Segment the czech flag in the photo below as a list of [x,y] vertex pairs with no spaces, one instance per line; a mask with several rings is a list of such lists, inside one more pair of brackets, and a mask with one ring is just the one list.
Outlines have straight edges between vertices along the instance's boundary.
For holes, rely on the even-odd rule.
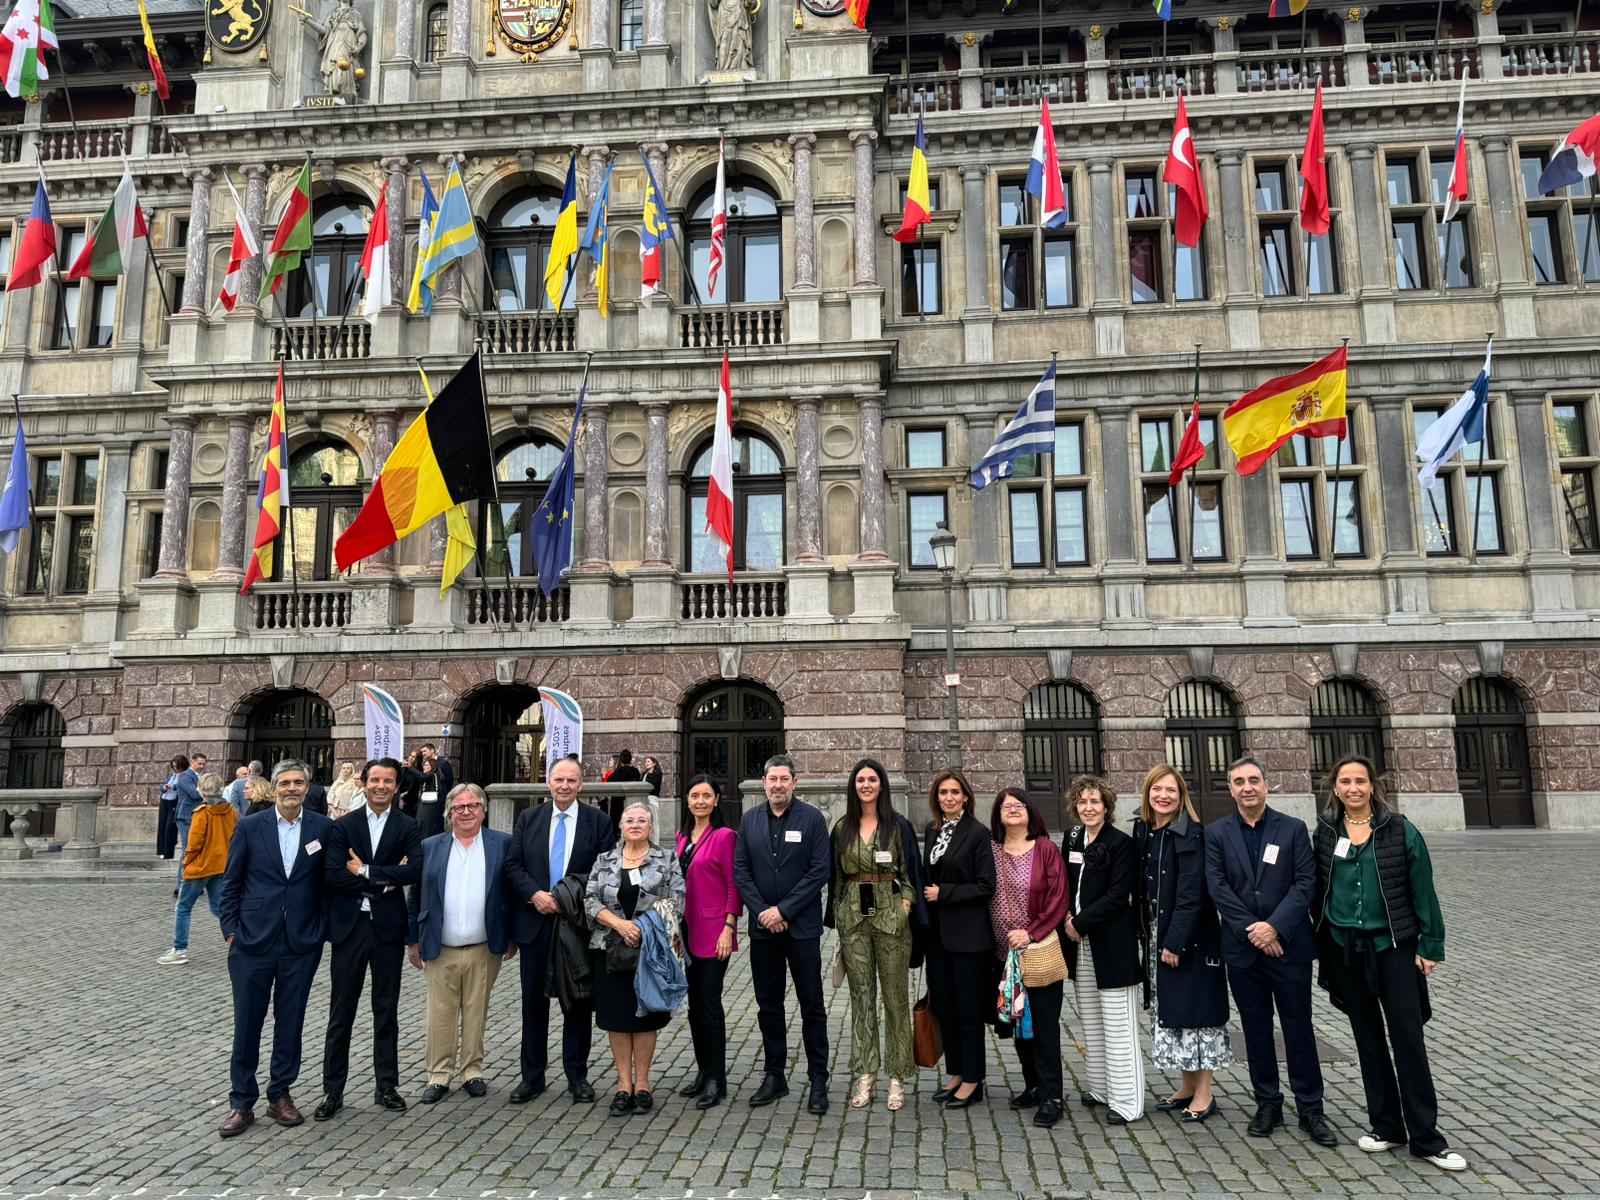
[[284,366],[280,359],[258,494],[258,517],[254,547],[240,593],[247,594],[254,582],[271,579],[273,571],[275,541],[285,526],[289,505],[289,484],[287,470],[286,419],[284,399]]
[[1253,475],[1295,433],[1313,437],[1346,436],[1347,350],[1342,346],[1332,354],[1294,374],[1269,380],[1228,407],[1223,414],[1224,433],[1236,456],[1240,475]]
[[1025,191],[1039,200],[1039,223],[1046,227],[1060,227],[1066,223],[1067,214],[1062,175],[1047,99],[1041,98],[1041,114],[1025,183]]
[[1538,182],[1539,194],[1544,195],[1563,187],[1578,184],[1595,174],[1597,161],[1600,157],[1600,113],[1581,123],[1558,144],[1552,154],[1549,164],[1542,173]]
[[1315,95],[1312,118],[1302,155],[1300,170],[1302,189],[1300,208],[1302,228],[1312,236],[1327,236],[1331,226],[1331,216],[1325,150],[1322,86],[1319,81]]
[[1461,202],[1469,195],[1468,178],[1468,164],[1464,133],[1464,103],[1467,80],[1465,73],[1462,77],[1458,108],[1454,157],[1450,176],[1447,186],[1443,221],[1447,223],[1455,218]]
[[895,240],[902,243],[915,242],[919,228],[929,222],[931,206],[923,115],[920,109],[901,228],[892,235]]
[[11,275],[6,286],[6,292],[26,289],[41,282],[47,265],[52,261],[57,249],[56,232],[50,210],[44,182],[42,176],[13,262]]

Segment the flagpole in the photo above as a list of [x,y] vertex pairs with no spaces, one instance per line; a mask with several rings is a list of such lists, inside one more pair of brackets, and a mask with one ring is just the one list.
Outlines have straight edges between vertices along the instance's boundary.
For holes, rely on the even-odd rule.
[[1308,69],[1308,50],[1306,42],[1307,34],[1307,19],[1309,7],[1309,2],[1301,11],[1300,45],[1301,53],[1301,77],[1303,85]]
[[[288,550],[288,570],[291,586],[291,609],[290,620],[291,628],[299,628],[298,566],[295,533],[290,503],[284,503],[282,498],[287,496],[292,503],[292,490],[283,485],[288,479],[290,467],[287,450],[287,402],[284,397],[284,420],[280,443],[284,461],[280,463],[281,478],[279,487],[280,497],[280,514],[284,520]],[[288,339],[279,353],[280,372],[287,359]],[[268,436],[270,453],[271,421],[269,416]],[[285,394],[287,389],[285,380]]]
[[[323,358],[319,323],[318,319],[319,295],[312,261],[315,257],[314,242],[311,250],[301,255],[301,265],[307,276],[311,299],[310,305],[314,352],[313,357]],[[332,263],[330,259],[330,271]]]
[[[1479,443],[1473,518],[1469,565],[1475,565],[1477,556],[1480,531],[1480,521],[1482,505],[1483,469],[1486,447],[1490,434],[1490,415],[1486,394],[1483,418],[1483,428]],[[1493,333],[1486,333],[1486,358],[1492,343]],[[1485,379],[1485,386],[1487,394],[1488,379]]]
[[[1336,550],[1335,543],[1337,530],[1336,513],[1341,483],[1343,442],[1349,434],[1348,404],[1346,410],[1346,432],[1336,441],[1336,457],[1334,467],[1333,487],[1331,500],[1326,502],[1329,511],[1328,522],[1328,563],[1331,568],[1334,564]],[[1347,353],[1349,337],[1343,338],[1343,345]],[[1348,380],[1348,363],[1346,359],[1346,377]]]
[[[1055,534],[1056,524],[1054,509],[1055,489],[1053,448],[1055,443],[1053,431],[1050,451],[1041,453],[1040,476],[1043,489],[1040,496],[1041,504],[1041,565],[1047,567],[1047,573],[1055,575],[1059,567]],[[1060,351],[1052,351],[1052,366],[1057,363]],[[1059,395],[1059,376],[1054,384]]]
[[[1194,542],[1197,519],[1197,501],[1195,480],[1196,462],[1189,465],[1189,518],[1189,571],[1193,571],[1197,568],[1194,553]],[[1202,343],[1195,343],[1195,366],[1192,405],[1198,402],[1200,382],[1200,363]],[[1191,406],[1191,416],[1194,410]]]
[[[334,340],[336,344],[341,342],[351,306],[358,284],[362,277],[359,267],[354,273],[343,298],[339,323]],[[387,221],[387,213],[375,204],[373,212],[372,222],[376,223],[380,219]],[[380,200],[384,200],[386,205],[386,182],[385,188],[380,190]]]
[[[731,301],[731,290],[728,285],[727,274],[722,279],[724,294],[724,323],[720,345],[726,350],[730,344],[732,320]],[[719,178],[725,182],[725,135],[723,127],[718,126],[719,144]],[[726,244],[726,233],[724,228],[723,246],[724,260],[722,267],[724,273],[728,271]],[[726,223],[726,198],[723,194],[723,216]],[[710,286],[708,261],[708,289]],[[713,222],[716,215],[713,211]]]

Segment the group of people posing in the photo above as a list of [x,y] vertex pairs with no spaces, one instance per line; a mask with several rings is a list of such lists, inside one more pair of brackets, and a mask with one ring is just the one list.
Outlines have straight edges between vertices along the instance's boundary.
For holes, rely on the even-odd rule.
[[310,772],[298,762],[276,764],[273,809],[239,819],[228,846],[219,902],[236,1007],[230,1109],[220,1133],[234,1137],[252,1124],[260,1037],[270,1001],[276,1018],[267,1110],[282,1125],[303,1120],[288,1092],[299,1073],[303,1013],[325,940],[332,945],[332,989],[317,1121],[343,1108],[352,1025],[370,972],[377,1104],[400,1110],[396,1011],[404,959],[426,974],[428,1079],[420,1102],[439,1103],[458,1077],[467,1096],[484,1097],[484,1034],[490,993],[503,961],[521,959],[521,1072],[508,1100],[522,1105],[547,1090],[551,999],[562,1009],[561,1066],[572,1102],[596,1101],[589,1073],[593,1025],[607,1033],[617,1081],[609,1112],[618,1117],[653,1109],[656,1039],[686,998],[697,1072],[677,1092],[705,1110],[728,1096],[725,977],[744,923],[764,1060],[752,1107],[788,1095],[787,995],[798,1003],[811,1113],[829,1110],[829,1056],[821,945],[825,926],[838,931],[833,980],[849,984],[851,1107],[874,1104],[881,1073],[889,1110],[904,1107],[931,1029],[913,1033],[910,972],[922,966],[945,1072],[931,1100],[955,1109],[984,1103],[989,1038],[1014,1041],[1025,1086],[1008,1103],[1046,1128],[1063,1118],[1062,1008],[1070,979],[1085,1067],[1081,1101],[1118,1125],[1145,1117],[1140,1011],[1148,1010],[1152,1063],[1182,1082],[1155,1106],[1197,1125],[1217,1114],[1214,1071],[1233,1063],[1228,995],[1238,1006],[1255,1106],[1248,1133],[1265,1138],[1284,1122],[1273,1016],[1281,1028],[1299,1125],[1317,1145],[1333,1146],[1312,1022],[1312,967],[1352,1025],[1372,1128],[1357,1144],[1373,1154],[1401,1146],[1449,1171],[1466,1167],[1441,1136],[1424,1037],[1428,978],[1443,957],[1443,924],[1423,838],[1387,801],[1372,763],[1352,754],[1335,765],[1316,830],[1268,807],[1265,770],[1247,755],[1227,770],[1236,812],[1202,827],[1181,772],[1164,763],[1148,772],[1130,833],[1114,825],[1118,796],[1104,778],[1079,777],[1066,798],[1071,827],[1058,847],[1024,789],[1002,788],[982,820],[969,780],[955,768],[934,778],[924,833],[891,807],[888,771],[866,758],[846,778],[844,814],[831,828],[819,809],[795,799],[796,763],[779,754],[763,770],[764,801],[727,829],[711,779],[687,781],[685,823],[672,847],[659,845],[651,800],[625,804],[617,828],[604,810],[579,800],[584,784],[575,759],[551,765],[550,801],[521,812],[510,834],[484,828],[486,797],[475,784],[456,785],[443,804],[447,831],[429,837],[394,804],[401,764],[374,759],[361,772],[364,805],[335,822],[302,807]]

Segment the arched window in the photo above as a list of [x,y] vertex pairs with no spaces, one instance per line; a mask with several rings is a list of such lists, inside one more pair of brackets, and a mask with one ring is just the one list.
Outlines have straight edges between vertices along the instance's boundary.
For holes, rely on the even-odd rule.
[[330,705],[317,694],[301,689],[285,692],[273,692],[259,701],[249,716],[247,735],[249,749],[245,757],[262,761],[269,774],[276,763],[284,759],[297,759],[311,767],[313,779],[326,785],[333,782],[333,738],[334,714]]
[[1239,755],[1240,738],[1237,703],[1221,685],[1206,681],[1192,680],[1179,683],[1169,694],[1164,705],[1166,760],[1182,771],[1204,822],[1220,817],[1235,809],[1227,783],[1227,765]]
[[542,710],[537,689],[526,685],[511,685],[492,688],[476,695],[466,708],[462,728],[464,771],[461,777],[486,786],[496,783],[527,783],[544,781],[545,773]]
[[690,260],[702,303],[764,303],[782,299],[781,223],[776,199],[760,182],[735,175],[726,182],[727,224],[724,261],[714,293],[708,286],[711,221],[714,199],[714,183],[701,192],[690,207],[686,228]]
[[[61,788],[64,780],[64,753],[62,742],[67,726],[58,710],[48,703],[26,704],[14,712],[11,723],[5,780],[6,788]],[[27,819],[29,836],[49,836],[55,833],[56,804],[29,812]],[[9,836],[11,832],[11,816],[6,814],[0,836]]]
[[1040,685],[1029,692],[1024,704],[1024,739],[1025,785],[1055,829],[1062,830],[1073,824],[1073,815],[1066,812],[1062,802],[1074,776],[1101,773],[1101,756],[1097,705],[1092,695],[1071,682],[1055,682]]
[[[491,213],[487,235],[487,289],[493,305],[498,311],[520,311],[555,308],[544,294],[544,277],[552,236],[560,208],[560,192],[547,189],[523,189],[503,199]],[[575,308],[576,283],[568,288],[562,307],[564,311]]]
[[283,545],[290,532],[280,536],[274,559],[274,579],[288,580],[284,565],[292,551],[296,566],[296,578],[302,581],[324,581],[338,577],[333,554],[334,542],[354,520],[363,502],[363,469],[358,455],[344,443],[323,438],[292,453],[289,474],[290,481],[292,545]]
[[425,54],[425,62],[432,63],[440,61],[449,49],[450,24],[449,19],[449,7],[447,3],[438,3],[430,6],[427,11]]
[[1331,679],[1319,685],[1313,695],[1310,707],[1310,770],[1313,790],[1320,789],[1325,776],[1335,761],[1347,754],[1360,754],[1373,762],[1380,777],[1385,771],[1381,717],[1377,700],[1364,685],[1350,679]]
[[[336,320],[343,311],[353,280],[359,276],[360,260],[366,237],[372,205],[362,197],[341,193],[318,198],[313,203],[313,249],[302,262],[310,262],[315,281],[315,314],[319,319],[331,315]],[[303,266],[290,273],[284,285],[284,302],[290,317],[312,317],[313,297],[307,272]]]
[[[734,570],[773,571],[783,566],[785,547],[785,516],[783,464],[776,448],[758,435],[736,430],[733,444],[734,534]],[[719,546],[706,530],[706,510],[713,443],[708,441],[693,461],[688,491],[687,555],[691,573],[718,573],[726,570]]]
[[531,538],[527,537],[535,510],[543,498],[548,481],[559,465],[563,454],[562,448],[547,439],[533,438],[511,444],[499,452],[496,465],[497,489],[500,503],[497,521],[492,503],[480,504],[478,544],[485,548],[486,569],[490,578],[536,575]]
[[1453,697],[1454,733],[1458,780],[1468,826],[1510,826],[1535,824],[1524,704],[1515,689],[1502,679],[1478,676],[1463,683]]
[[768,689],[755,683],[717,681],[691,696],[683,706],[681,717],[684,739],[682,759],[685,780],[702,773],[709,775],[715,783],[725,818],[736,826],[742,810],[739,785],[742,781],[760,778],[766,760],[785,751],[784,712],[781,700]]

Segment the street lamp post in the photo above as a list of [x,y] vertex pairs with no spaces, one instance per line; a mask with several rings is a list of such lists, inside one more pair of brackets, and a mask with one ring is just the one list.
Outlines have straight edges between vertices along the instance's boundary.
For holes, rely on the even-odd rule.
[[942,574],[945,603],[946,665],[945,679],[948,713],[947,754],[950,765],[959,769],[964,766],[962,742],[959,724],[958,699],[959,677],[957,673],[954,646],[953,603],[953,576],[956,556],[957,538],[942,520],[929,540],[935,564]]

